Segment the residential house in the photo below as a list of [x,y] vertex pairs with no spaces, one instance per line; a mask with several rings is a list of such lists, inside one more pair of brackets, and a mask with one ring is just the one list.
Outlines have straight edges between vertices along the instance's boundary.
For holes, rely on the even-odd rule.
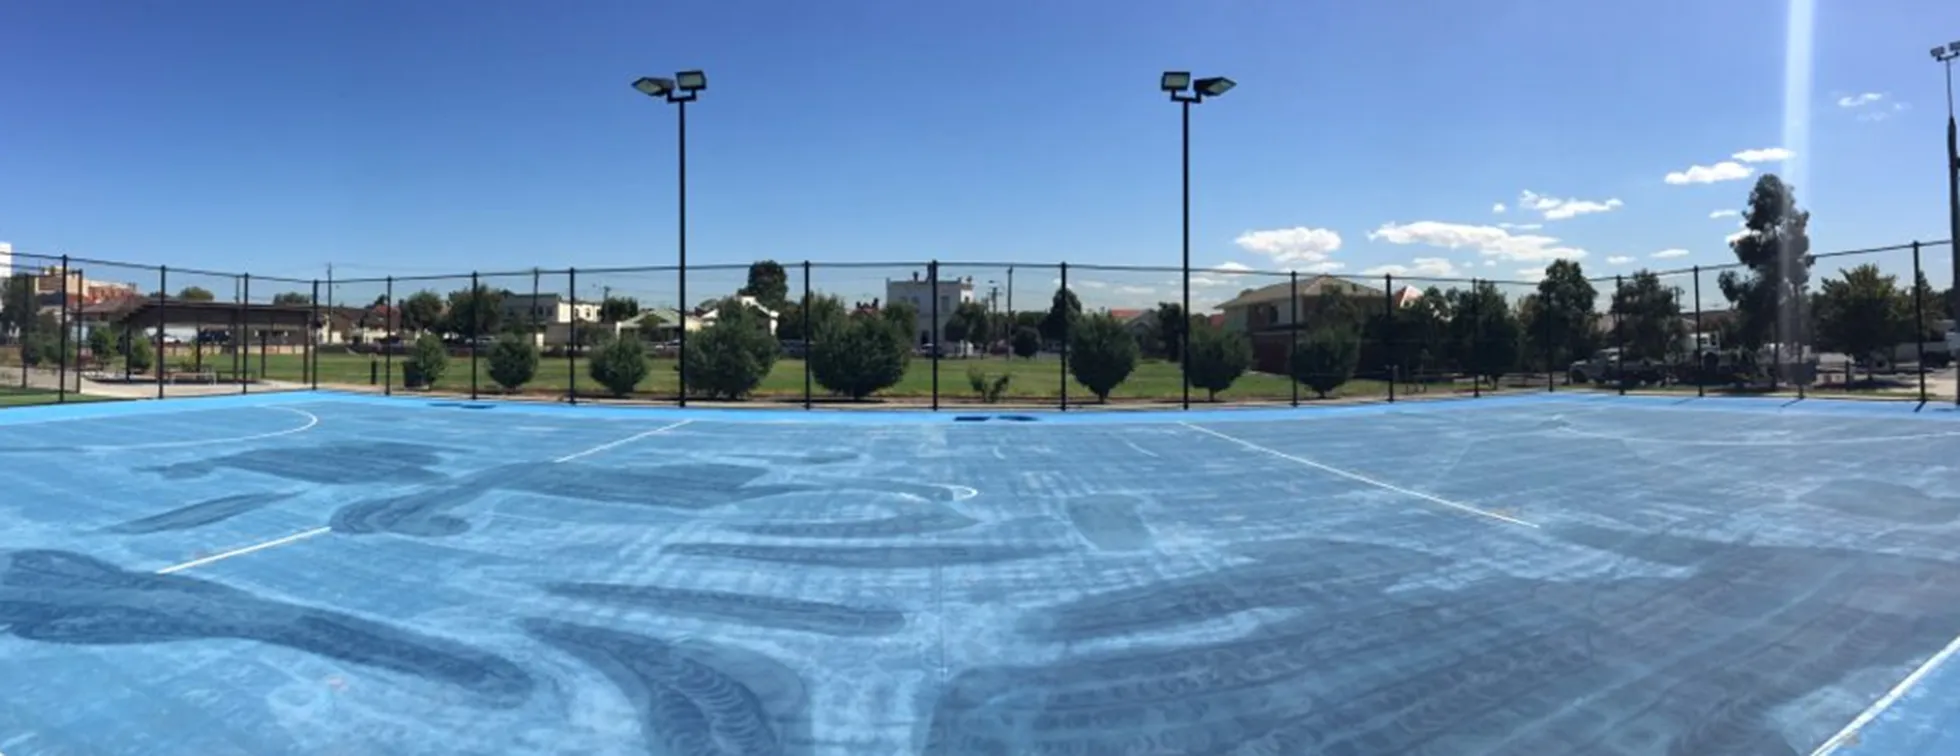
[[[917,310],[915,326],[912,330],[917,344],[921,346],[940,341],[946,325],[960,304],[975,301],[974,286],[972,277],[946,279],[935,282],[922,277],[915,271],[910,280],[886,280],[885,304],[905,302]],[[936,301],[937,322],[933,322]]]
[[599,322],[600,302],[583,300],[575,302],[558,294],[513,294],[504,295],[500,301],[501,319],[508,324],[534,323],[542,326],[537,336],[540,346],[565,346],[572,342],[573,324],[576,320],[581,331],[593,328],[613,328],[615,324],[603,324]]
[[[781,314],[763,305],[753,296],[741,295],[735,298],[766,318],[768,332],[772,335],[776,333]],[[718,321],[719,308],[700,308],[687,320],[686,327],[690,332],[714,325]]]
[[1311,316],[1322,298],[1336,292],[1344,296],[1364,318],[1383,312],[1388,303],[1383,290],[1333,276],[1319,275],[1297,283],[1299,323],[1294,321],[1296,306],[1292,300],[1296,285],[1290,281],[1242,291],[1234,298],[1218,306],[1222,313],[1213,316],[1213,323],[1229,331],[1247,334],[1252,340],[1255,370],[1272,373],[1284,373],[1295,331],[1312,327]]

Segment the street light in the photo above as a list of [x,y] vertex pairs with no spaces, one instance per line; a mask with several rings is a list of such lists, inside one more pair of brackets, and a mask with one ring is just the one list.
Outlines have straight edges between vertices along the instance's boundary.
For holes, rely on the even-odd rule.
[[1189,372],[1190,277],[1190,109],[1193,104],[1202,102],[1207,98],[1223,95],[1237,85],[1227,77],[1211,77],[1198,79],[1194,82],[1190,73],[1183,71],[1166,71],[1160,77],[1160,89],[1167,93],[1172,101],[1180,103],[1182,114],[1182,226],[1183,230],[1182,253],[1182,309],[1184,322],[1178,326],[1180,344],[1179,361],[1182,378],[1182,409],[1189,409],[1191,382]]
[[678,404],[685,407],[687,401],[686,338],[685,315],[687,311],[686,222],[686,104],[697,99],[700,92],[706,89],[707,84],[704,72],[697,70],[680,71],[672,78],[642,77],[631,83],[634,89],[650,97],[664,100],[677,106],[678,122],[678,252],[679,277],[677,310],[681,315],[678,342],[678,357],[680,361]]

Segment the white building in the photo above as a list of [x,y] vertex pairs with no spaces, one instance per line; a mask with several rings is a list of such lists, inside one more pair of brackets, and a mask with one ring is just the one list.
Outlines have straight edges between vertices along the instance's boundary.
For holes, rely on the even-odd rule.
[[889,304],[903,302],[916,308],[915,342],[921,346],[940,341],[939,336],[960,304],[975,301],[973,278],[940,279],[936,296],[938,320],[936,329],[933,323],[935,296],[933,282],[915,272],[910,280],[886,280],[885,302]]
[[[762,305],[754,296],[740,295],[736,299],[766,318],[768,332],[772,335],[776,334],[781,314]],[[689,317],[686,326],[687,330],[692,332],[704,327],[713,326],[718,322],[719,308],[710,308],[699,311],[696,315]]]
[[0,280],[12,277],[13,271],[13,257],[11,243],[0,242]]
[[544,327],[540,337],[543,345],[550,346],[570,344],[572,336],[572,324],[576,318],[582,330],[599,327],[600,303],[593,301],[580,301],[575,303],[557,294],[512,294],[502,297],[500,305],[503,323],[539,323]]

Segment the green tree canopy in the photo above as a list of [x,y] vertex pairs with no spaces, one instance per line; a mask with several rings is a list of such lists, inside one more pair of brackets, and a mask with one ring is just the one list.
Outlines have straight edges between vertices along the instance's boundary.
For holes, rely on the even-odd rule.
[[1159,302],[1154,311],[1155,322],[1153,332],[1158,349],[1166,359],[1174,362],[1180,360],[1183,332],[1180,328],[1188,326],[1181,303],[1173,302]]
[[1585,277],[1579,262],[1570,260],[1556,260],[1547,266],[1544,277],[1538,282],[1534,306],[1521,321],[1528,341],[1539,356],[1547,356],[1554,367],[1592,353],[1595,344],[1596,290]]
[[433,291],[423,290],[414,293],[401,303],[401,328],[418,333],[440,328],[445,305],[440,295]]
[[778,341],[769,333],[765,316],[739,299],[729,298],[718,303],[716,324],[695,333],[689,341],[688,357],[684,369],[690,391],[715,399],[737,399],[752,393],[772,370],[780,351]]
[[[642,341],[636,339],[609,338],[595,351],[588,365],[588,374],[617,397],[628,397],[637,385],[647,377],[650,371]],[[694,354],[689,354],[689,360],[694,359]]]
[[312,296],[306,293],[298,292],[284,292],[273,295],[272,305],[289,307],[310,306],[313,302]]
[[1882,274],[1876,265],[1864,264],[1843,271],[1840,278],[1822,280],[1816,315],[1821,345],[1844,351],[1860,361],[1913,337],[1912,311],[1909,295],[1898,291],[1895,276]]
[[1039,351],[1042,344],[1040,334],[1036,328],[1029,326],[1017,326],[1014,331],[1011,338],[1011,348],[1014,355],[1024,358],[1033,358]]
[[1448,330],[1459,365],[1473,376],[1495,381],[1516,367],[1520,350],[1520,331],[1514,312],[1497,286],[1489,282],[1478,282],[1469,290],[1452,289],[1448,292],[1450,315]]
[[215,295],[207,289],[197,286],[190,286],[181,289],[177,296],[179,300],[190,302],[210,302],[215,301]]
[[26,273],[17,273],[8,277],[0,291],[0,333],[24,333],[32,329],[37,308],[34,275]]
[[448,359],[447,351],[439,336],[426,332],[415,340],[411,349],[403,361],[404,385],[409,388],[429,388],[435,385],[446,370]]
[[910,358],[910,323],[902,329],[882,315],[859,314],[827,324],[809,348],[809,367],[816,382],[831,392],[860,400],[876,392],[898,384],[904,377]]
[[507,333],[500,336],[493,342],[488,356],[490,377],[507,392],[516,391],[535,377],[540,361],[539,351],[529,336]]
[[636,298],[625,296],[609,296],[604,298],[599,307],[599,317],[602,322],[609,324],[628,322],[638,316],[641,310],[640,305]]
[[1321,326],[1311,330],[1305,339],[1290,351],[1288,368],[1291,378],[1315,391],[1317,397],[1323,398],[1350,380],[1358,366],[1360,351],[1360,339],[1352,328],[1339,326]]
[[474,288],[459,289],[450,293],[448,297],[445,330],[457,335],[474,336],[499,332],[502,322],[502,292],[478,283]]
[[847,316],[847,310],[843,301],[838,296],[822,294],[812,294],[808,301],[807,313],[803,302],[788,303],[781,314],[777,332],[778,339],[810,341],[813,334],[821,333],[826,327],[842,321]]
[[919,310],[907,301],[886,302],[879,311],[881,317],[889,324],[896,328],[908,345],[916,336],[919,320]]
[[[1795,336],[1777,336],[1783,310],[1801,308],[1813,258],[1809,253],[1810,241],[1806,231],[1810,213],[1799,210],[1793,189],[1774,174],[1763,174],[1752,188],[1744,215],[1744,233],[1731,242],[1731,249],[1745,269],[1724,271],[1717,282],[1736,314],[1736,336],[1741,346],[1753,351],[1776,339],[1787,341]],[[1791,318],[1791,322],[1801,323],[1807,319],[1799,315]]]
[[1207,391],[1207,401],[1215,401],[1218,392],[1227,390],[1251,366],[1252,356],[1250,341],[1246,336],[1207,326],[1193,331],[1191,338],[1191,349],[1186,367],[1192,385]]
[[962,341],[973,345],[984,354],[986,345],[992,341],[995,336],[993,332],[993,321],[984,303],[976,301],[968,301],[959,304],[949,319],[947,326],[947,337],[949,341]]
[[1076,294],[1067,288],[1058,288],[1051,299],[1051,306],[1039,322],[1038,328],[1045,341],[1058,342],[1067,339],[1075,322],[1082,318],[1082,306]]
[[1615,317],[1615,341],[1624,345],[1623,360],[1665,361],[1676,351],[1686,333],[1677,294],[1672,288],[1664,286],[1657,275],[1650,271],[1643,270],[1635,273],[1613,292],[1609,313]]
[[786,271],[782,265],[773,260],[760,260],[749,265],[746,284],[738,290],[739,294],[753,297],[766,308],[776,311],[782,310],[788,301],[788,279]]
[[1080,317],[1069,329],[1069,370],[1076,380],[1097,396],[1099,401],[1106,402],[1109,394],[1127,378],[1135,368],[1139,358],[1139,350],[1134,338],[1118,319],[1107,314],[1094,314]]

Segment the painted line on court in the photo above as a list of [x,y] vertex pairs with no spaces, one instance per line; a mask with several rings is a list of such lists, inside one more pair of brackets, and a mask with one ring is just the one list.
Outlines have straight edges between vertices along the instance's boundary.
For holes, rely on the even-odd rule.
[[644,438],[671,430],[694,422],[690,419],[676,422],[657,428],[593,447],[576,453],[552,460],[553,463],[563,463],[608,450]]
[[224,438],[152,443],[127,445],[86,445],[79,448],[89,451],[113,451],[191,447],[261,440],[300,433],[310,430],[321,422],[319,417],[307,411],[290,407],[268,406],[263,408],[295,413],[306,418],[307,422],[297,427],[266,433]]
[[1537,529],[1539,525],[1502,514],[1474,507],[1429,494],[1388,483],[1380,480],[1266,447],[1232,436],[1185,422],[1179,424],[1196,431],[1236,443],[1247,448],[1310,467],[1341,477],[1480,516],[1512,524]]
[[1852,743],[1858,738],[1860,732],[1948,659],[1960,651],[1960,636],[1956,636],[1946,646],[1916,669],[1829,739],[1812,752],[1810,756],[1827,756]]
[[[1579,437],[1630,443],[1661,444],[1672,446],[1739,447],[1804,447],[1916,441],[1960,436],[1960,431],[1954,431],[1906,435],[1829,437],[1792,440],[1701,440],[1690,438],[1667,438],[1637,437],[1591,432],[1568,427],[1557,429],[1556,433]],[[1816,434],[1815,430],[1791,431],[1797,433]]]
[[324,526],[272,540],[197,559],[157,570],[155,574],[170,574],[263,550],[311,538],[331,532],[332,527]]

